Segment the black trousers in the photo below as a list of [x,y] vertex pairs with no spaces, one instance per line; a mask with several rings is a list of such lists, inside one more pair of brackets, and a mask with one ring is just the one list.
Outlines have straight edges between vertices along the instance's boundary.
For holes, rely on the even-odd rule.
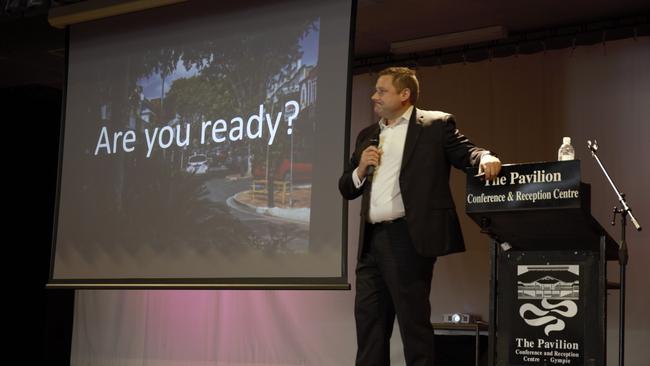
[[392,223],[369,225],[365,235],[370,235],[370,239],[356,267],[356,281],[355,314],[358,347],[356,365],[361,366],[382,366],[390,364],[390,340],[396,315],[402,338],[406,362],[408,366],[429,366],[434,364],[434,335],[430,320],[431,312],[429,298],[434,263],[436,258],[423,257],[417,253],[409,236],[406,221],[402,219]]

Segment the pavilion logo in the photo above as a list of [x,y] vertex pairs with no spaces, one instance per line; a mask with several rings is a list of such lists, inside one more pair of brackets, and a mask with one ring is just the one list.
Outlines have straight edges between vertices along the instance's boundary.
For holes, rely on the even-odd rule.
[[575,300],[579,300],[579,265],[519,265],[517,269],[518,275],[518,300],[541,300],[539,304],[541,308],[531,302],[523,303],[519,309],[519,315],[528,325],[533,327],[544,326],[544,333],[548,336],[551,332],[564,330],[566,325],[565,320],[577,316],[578,308]]

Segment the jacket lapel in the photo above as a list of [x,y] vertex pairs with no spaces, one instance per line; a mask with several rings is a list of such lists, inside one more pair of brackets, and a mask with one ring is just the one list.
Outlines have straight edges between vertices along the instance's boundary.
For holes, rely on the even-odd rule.
[[368,133],[364,140],[362,144],[363,148],[359,151],[361,152],[370,145],[370,140],[374,137],[380,136],[379,135],[380,131],[380,127],[379,123],[375,123],[370,133]]
[[403,170],[408,162],[414,150],[416,143],[421,131],[421,125],[417,123],[416,117],[418,112],[417,108],[414,107],[411,116],[410,116],[404,148],[401,166],[401,170]]

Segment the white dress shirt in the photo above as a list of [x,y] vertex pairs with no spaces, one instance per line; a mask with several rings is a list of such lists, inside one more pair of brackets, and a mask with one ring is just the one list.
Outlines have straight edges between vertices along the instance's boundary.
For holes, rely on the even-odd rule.
[[[375,169],[372,182],[368,219],[370,223],[375,223],[392,220],[405,216],[405,211],[399,184],[399,178],[406,136],[410,117],[413,110],[413,105],[389,127],[383,117],[379,122],[380,128],[379,147],[383,152],[380,159],[380,164]],[[352,175],[355,186],[360,189],[366,179],[360,180],[356,168]]]

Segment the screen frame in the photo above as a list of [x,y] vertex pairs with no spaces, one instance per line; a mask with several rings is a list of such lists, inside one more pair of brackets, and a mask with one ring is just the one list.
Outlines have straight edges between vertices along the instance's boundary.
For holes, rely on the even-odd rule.
[[[190,290],[203,289],[262,290],[351,290],[351,285],[348,280],[348,205],[346,200],[341,197],[341,218],[342,222],[341,245],[341,276],[335,277],[262,277],[230,278],[223,277],[205,278],[116,278],[58,279],[54,278],[54,269],[56,252],[63,163],[69,65],[70,35],[70,25],[65,26],[65,64],[60,125],[56,196],[54,206],[51,250],[49,278],[45,288],[52,289],[186,289]],[[350,146],[352,74],[357,6],[357,0],[349,0],[350,9],[346,87],[343,158],[342,166],[346,166],[349,156]]]

